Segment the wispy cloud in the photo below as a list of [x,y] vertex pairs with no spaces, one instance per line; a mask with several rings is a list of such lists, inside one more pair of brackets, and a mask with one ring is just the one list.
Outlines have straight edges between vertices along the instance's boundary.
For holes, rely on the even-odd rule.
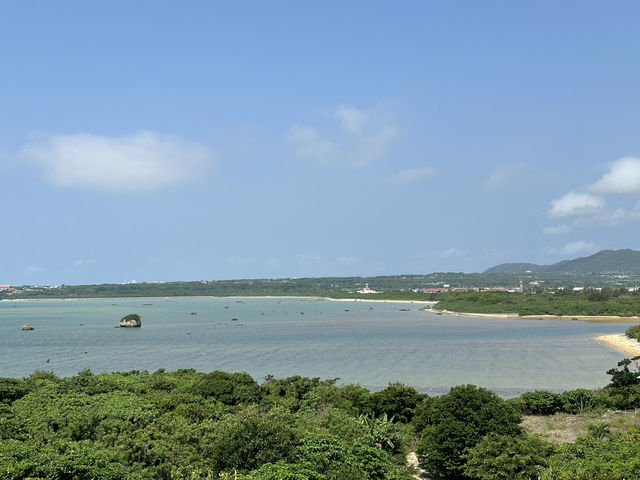
[[514,163],[508,163],[497,166],[486,179],[483,184],[484,190],[498,190],[500,189],[514,186],[521,182],[524,177],[525,177],[527,168],[525,163],[519,162]]
[[286,141],[293,147],[296,156],[319,165],[327,165],[335,162],[342,154],[336,145],[327,139],[322,137],[313,127],[292,126],[285,136]]
[[640,158],[634,157],[625,157],[614,162],[607,173],[596,182],[590,186],[590,189],[595,192],[607,194],[619,194],[640,193]]
[[387,155],[393,145],[400,136],[400,132],[394,121],[387,115],[373,109],[369,110],[358,109],[350,105],[342,105],[329,110],[329,115],[338,126],[338,132],[331,133],[321,132],[316,128],[311,126],[294,125],[285,134],[285,139],[297,158],[319,165],[344,165],[356,168],[362,168]]
[[588,215],[602,211],[605,205],[604,199],[590,194],[571,191],[565,195],[557,199],[552,200],[549,212],[552,217],[570,217],[575,216]]
[[341,128],[346,131],[353,134],[358,134],[368,119],[368,114],[350,105],[342,105],[335,108],[335,114],[338,118],[340,120]]
[[470,253],[466,250],[458,249],[454,247],[452,247],[442,252],[441,255],[442,258],[448,258],[463,257],[468,255]]
[[122,137],[110,137],[90,134],[52,135],[26,145],[20,150],[18,157],[39,167],[49,182],[58,187],[88,189],[111,192],[134,191],[149,191],[192,180],[200,171],[202,167],[214,161],[214,152],[203,146],[175,136],[146,131]]
[[80,267],[92,265],[96,263],[96,260],[93,258],[89,258],[87,259],[77,259],[73,262],[74,266]]
[[571,231],[571,227],[567,225],[563,224],[562,225],[558,225],[554,226],[546,227],[542,230],[545,235],[557,235],[566,234],[570,232]]
[[548,247],[544,249],[544,254],[553,257],[574,257],[582,255],[587,255],[596,252],[599,248],[596,244],[582,240],[569,242],[560,247]]
[[574,255],[587,254],[592,253],[598,250],[598,247],[594,243],[583,241],[573,241],[573,242],[566,243],[559,252],[565,255]]
[[418,183],[423,182],[433,177],[436,173],[436,169],[432,167],[426,166],[399,171],[392,175],[387,180],[387,182],[394,185],[403,185],[413,183]]
[[36,265],[29,265],[24,269],[24,273],[29,275],[44,272],[46,269],[44,267]]

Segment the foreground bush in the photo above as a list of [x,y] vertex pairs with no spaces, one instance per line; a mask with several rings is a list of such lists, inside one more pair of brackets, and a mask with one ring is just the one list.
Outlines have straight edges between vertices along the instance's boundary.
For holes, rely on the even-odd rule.
[[491,433],[481,439],[479,443],[464,454],[464,473],[471,478],[481,480],[537,480],[541,472],[549,463],[549,457],[554,449],[552,445],[533,436],[525,435],[510,436]]
[[510,436],[519,435],[522,431],[519,425],[521,417],[514,405],[506,402],[491,391],[471,385],[452,387],[449,393],[432,399],[419,414],[414,417],[417,423],[426,425],[420,433],[422,438],[417,450],[421,463],[432,478],[465,479],[464,470],[465,461],[463,456],[467,450],[477,445],[484,436],[493,433]]

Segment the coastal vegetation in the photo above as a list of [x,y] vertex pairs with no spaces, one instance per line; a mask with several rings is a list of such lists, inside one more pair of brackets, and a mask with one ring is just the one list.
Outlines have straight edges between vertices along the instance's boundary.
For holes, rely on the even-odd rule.
[[640,342],[640,325],[637,325],[630,327],[625,331],[625,335],[630,338],[634,339]]
[[[410,480],[415,472],[405,463],[408,452],[416,450],[429,479],[520,479],[524,480],[625,479],[640,477],[640,419],[627,415],[624,425],[601,422],[610,412],[640,408],[640,384],[636,359],[627,359],[609,371],[612,383],[598,391],[582,390],[560,393],[537,391],[506,401],[490,391],[471,385],[457,386],[441,397],[430,397],[398,382],[374,393],[358,385],[338,385],[335,380],[297,377],[278,379],[268,376],[261,385],[245,373],[181,371],[138,371],[95,374],[87,370],[65,379],[39,370],[24,379],[0,378],[0,479],[152,479],[193,480],[220,478],[231,480],[344,480],[351,479]],[[522,423],[523,415],[530,419],[545,418],[544,424],[570,416],[587,422],[580,434],[562,442]]]
[[[440,300],[443,293],[428,292],[428,289],[483,289],[500,288],[517,289],[522,281],[525,293],[533,293],[542,289],[555,289],[568,286],[585,287],[631,288],[640,284],[640,274],[548,272],[512,273],[477,273],[443,272],[421,275],[399,275],[368,277],[339,277],[215,280],[172,282],[147,282],[114,284],[38,286],[28,285],[0,288],[0,299],[93,298],[194,296],[288,296],[404,300]],[[358,293],[367,284],[378,293]]]
[[586,289],[575,292],[571,286],[555,292],[540,290],[536,292],[503,292],[497,291],[475,292],[451,292],[440,297],[437,309],[458,312],[491,313],[508,313],[522,315],[607,316],[631,317],[640,315],[640,292],[630,292],[624,288],[616,288]]

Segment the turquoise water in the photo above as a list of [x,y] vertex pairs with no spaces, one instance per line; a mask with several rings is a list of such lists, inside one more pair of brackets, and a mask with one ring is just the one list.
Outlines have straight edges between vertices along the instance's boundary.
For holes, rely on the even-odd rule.
[[[485,319],[440,315],[419,311],[417,304],[327,301],[311,299],[154,298],[144,299],[69,300],[0,302],[0,377],[25,377],[37,369],[50,370],[61,376],[72,375],[88,367],[94,372],[191,368],[201,371],[246,371],[260,383],[268,373],[278,377],[297,375],[339,379],[343,383],[358,383],[370,389],[384,388],[389,382],[400,381],[428,393],[443,393],[452,385],[471,383],[489,388],[505,396],[517,395],[523,391],[537,389],[561,390],[604,386],[610,378],[604,373],[625,356],[591,339],[597,335],[623,332],[629,324],[567,321],[508,319]],[[138,329],[114,328],[121,317],[129,313],[140,313],[143,326]],[[21,331],[24,322],[35,326],[33,331]]]

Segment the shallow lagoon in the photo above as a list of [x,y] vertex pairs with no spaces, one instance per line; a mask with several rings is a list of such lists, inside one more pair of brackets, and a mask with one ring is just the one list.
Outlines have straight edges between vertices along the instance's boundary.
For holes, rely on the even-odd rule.
[[[278,377],[297,375],[339,379],[343,383],[358,383],[373,390],[383,388],[391,381],[400,381],[428,393],[443,393],[452,385],[471,383],[489,388],[504,396],[513,396],[527,390],[539,389],[562,390],[604,386],[609,380],[605,372],[625,356],[593,340],[594,336],[625,331],[629,323],[483,318],[438,315],[418,310],[419,304],[387,303],[358,301],[348,302],[307,299],[223,298],[184,298],[21,301],[0,301],[0,377],[25,377],[37,369],[50,370],[61,376],[72,375],[87,367],[94,372],[191,368],[202,370],[246,371],[260,383],[268,373]],[[126,313],[140,313],[143,325],[140,329],[113,328]],[[36,329],[25,332],[20,329],[25,322]]]

